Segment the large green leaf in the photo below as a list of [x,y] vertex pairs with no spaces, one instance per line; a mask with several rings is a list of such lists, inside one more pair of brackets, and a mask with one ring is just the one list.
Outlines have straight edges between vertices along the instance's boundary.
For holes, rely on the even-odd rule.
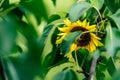
[[107,51],[111,56],[115,56],[117,51],[120,47],[120,42],[119,44],[120,39],[120,35],[119,37],[120,31],[118,29],[114,28],[112,28],[110,24],[108,25],[106,31],[107,29],[107,35],[105,41],[105,46],[107,50]]
[[[49,54],[50,57],[50,53],[54,51],[53,49],[54,47],[52,43],[52,38],[55,31],[58,26],[58,25],[63,24],[63,20],[59,19],[61,20],[58,20],[54,21],[47,26],[44,31],[41,37],[41,41],[40,39],[41,43],[42,44],[40,44],[42,49],[44,49],[40,51],[42,51],[41,59],[41,63],[42,65],[46,64],[44,61],[46,61],[46,56],[47,58]],[[47,63],[47,65],[48,64],[50,63]],[[55,41],[55,38],[54,39]],[[55,43],[55,42],[54,41],[54,43]]]
[[119,10],[120,6],[120,0],[105,0],[105,3],[108,8],[109,8],[112,13],[116,12],[118,8]]
[[74,4],[70,10],[69,13],[70,20],[73,22],[79,19],[83,14],[85,12],[91,7],[89,3],[87,2],[81,2]]
[[69,52],[70,50],[70,48],[73,42],[79,38],[81,36],[82,32],[78,31],[70,33],[64,38],[64,39],[61,44],[60,47],[61,50],[63,54],[65,54]]
[[[82,73],[78,73],[76,71],[77,68],[76,65],[74,63],[70,63],[70,62],[63,63],[57,66],[53,67],[48,71],[47,75],[46,75],[45,80],[53,80],[53,78],[55,78],[55,80],[59,80],[61,76],[62,79],[61,80],[64,80],[65,79],[65,80],[71,80],[71,79],[74,80],[73,78],[75,78],[75,80],[78,78],[80,80],[84,79],[86,77]],[[72,71],[69,68],[73,69],[74,71]],[[70,77],[68,77],[69,75],[71,75]],[[70,77],[72,78],[70,79]],[[66,79],[67,76],[67,79]],[[73,75],[75,75],[73,76]],[[69,73],[70,73],[70,74]],[[72,74],[72,75],[71,74]],[[74,77],[75,76],[75,77]]]
[[90,0],[91,4],[97,8],[97,9],[101,9],[104,3],[104,0]]
[[120,9],[118,9],[115,14],[109,16],[114,22],[116,24],[120,31]]

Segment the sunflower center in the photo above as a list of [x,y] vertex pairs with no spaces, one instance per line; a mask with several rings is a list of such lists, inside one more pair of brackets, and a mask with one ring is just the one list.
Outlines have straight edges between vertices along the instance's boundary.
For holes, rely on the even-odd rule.
[[91,39],[90,33],[86,33],[82,35],[78,38],[77,42],[77,46],[81,46],[82,47],[88,45],[90,43]]
[[85,31],[89,31],[81,26],[77,26],[75,27],[70,31],[72,32],[76,31],[80,31],[84,32]]
[[[85,33],[81,35],[76,42],[77,46],[83,47],[84,46],[88,45],[90,43],[91,39],[90,33]],[[88,30],[82,27],[78,26],[76,27],[75,27],[70,31],[73,32],[78,31],[82,31],[83,32],[88,31]]]

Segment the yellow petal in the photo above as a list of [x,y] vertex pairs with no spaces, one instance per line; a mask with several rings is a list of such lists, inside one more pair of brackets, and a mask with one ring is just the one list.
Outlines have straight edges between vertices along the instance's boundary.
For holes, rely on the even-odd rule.
[[77,46],[74,42],[71,46],[70,51],[71,52],[75,51],[77,48]]
[[87,29],[91,31],[96,31],[96,25],[91,25],[93,26],[87,26]]
[[97,45],[98,47],[98,40],[96,39],[92,39],[92,40],[96,47]]
[[94,52],[96,50],[96,46],[95,46],[93,41],[91,39],[91,45],[93,49]]
[[81,24],[82,24],[79,20],[75,23],[77,23],[77,25],[82,26]]
[[101,38],[97,37],[95,34],[91,33],[90,32],[91,37],[95,39],[101,40]]
[[58,33],[60,34],[56,34],[59,36],[65,35],[67,33]]
[[104,44],[99,41],[98,42],[98,46],[104,46]]
[[87,21],[86,23],[86,19],[85,19],[82,24],[82,27],[86,27]]
[[62,32],[69,32],[70,30],[70,28],[66,27],[62,28],[58,27],[58,30]]
[[71,25],[71,21],[67,19],[65,20],[64,21],[64,22],[67,26]]
[[66,35],[62,35],[64,36],[60,37],[60,39],[56,40],[56,44],[60,44],[63,40]]

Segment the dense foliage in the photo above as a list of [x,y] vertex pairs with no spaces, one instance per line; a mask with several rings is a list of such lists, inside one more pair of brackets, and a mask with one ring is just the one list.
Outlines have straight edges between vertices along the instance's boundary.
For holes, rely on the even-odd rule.
[[[63,0],[0,0],[0,80],[94,80],[119,80],[120,78],[120,41],[120,0]],[[91,53],[85,49],[80,49],[76,51],[76,55],[74,55],[75,52],[72,53],[73,59],[74,57],[75,62],[69,61],[69,58],[64,56],[69,52],[71,44],[75,41],[78,36],[80,36],[81,32],[76,32],[67,35],[64,39],[60,45],[56,44],[56,40],[58,39],[58,35],[60,32],[57,27],[61,27],[65,25],[64,20],[69,19],[72,23],[78,20],[83,21],[85,20],[90,23],[90,25],[96,24],[97,31],[94,33],[101,38],[101,42],[105,45],[101,47],[97,47],[97,50]]]

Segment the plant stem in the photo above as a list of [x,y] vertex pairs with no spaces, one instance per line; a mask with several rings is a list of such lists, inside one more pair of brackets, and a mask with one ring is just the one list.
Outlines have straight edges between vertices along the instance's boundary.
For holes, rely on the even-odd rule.
[[77,68],[79,71],[79,66],[77,56],[76,50],[75,52],[75,59]]
[[93,80],[94,79],[94,75],[96,67],[97,59],[93,58],[92,63],[90,70],[90,71],[89,75],[88,80]]
[[97,12],[100,17],[100,18],[102,22],[102,17],[98,9],[94,6],[93,7]]

